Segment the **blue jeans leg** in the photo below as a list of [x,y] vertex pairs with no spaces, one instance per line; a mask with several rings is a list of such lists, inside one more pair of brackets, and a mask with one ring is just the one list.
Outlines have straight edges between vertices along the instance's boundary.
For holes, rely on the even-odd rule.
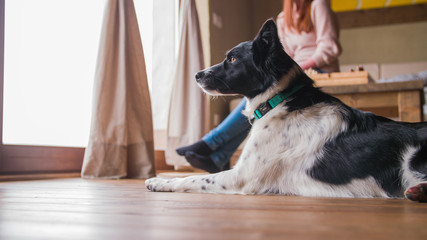
[[231,157],[236,150],[239,146],[245,139],[250,131],[250,126],[249,128],[233,138],[229,142],[218,149],[211,154],[210,157],[217,166],[221,169],[229,162]]
[[244,140],[248,134],[251,126],[247,117],[242,114],[246,104],[246,99],[244,98],[240,103],[227,117],[217,127],[213,129],[206,135],[202,139],[214,152],[210,156],[212,160],[216,163],[218,167],[222,168],[229,160],[231,156],[238,147]]

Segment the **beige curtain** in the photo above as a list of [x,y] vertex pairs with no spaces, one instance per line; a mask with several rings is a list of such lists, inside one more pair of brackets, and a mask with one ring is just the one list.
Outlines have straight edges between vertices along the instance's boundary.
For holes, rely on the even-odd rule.
[[178,169],[183,166],[190,166],[183,157],[178,156],[175,151],[176,148],[182,146],[190,144],[201,139],[204,132],[204,114],[205,98],[203,92],[197,85],[194,77],[195,73],[204,68],[202,44],[201,39],[198,16],[194,0],[181,0],[180,27],[180,42],[179,51],[170,108],[167,135],[166,160],[168,164],[173,165]]
[[87,178],[146,178],[154,176],[155,172],[154,163],[153,131],[151,106],[147,80],[143,50],[133,0],[109,0],[107,4],[101,38],[94,87],[92,124],[89,143],[85,153],[81,176]]

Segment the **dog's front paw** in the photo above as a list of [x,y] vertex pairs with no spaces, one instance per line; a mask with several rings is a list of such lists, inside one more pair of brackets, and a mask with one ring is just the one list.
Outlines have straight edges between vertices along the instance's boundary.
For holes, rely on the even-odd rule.
[[146,184],[147,189],[153,192],[171,192],[173,191],[171,181],[170,179],[156,178],[152,178],[145,181],[145,186]]
[[423,182],[406,190],[404,194],[406,199],[413,201],[423,202],[427,202],[427,182]]

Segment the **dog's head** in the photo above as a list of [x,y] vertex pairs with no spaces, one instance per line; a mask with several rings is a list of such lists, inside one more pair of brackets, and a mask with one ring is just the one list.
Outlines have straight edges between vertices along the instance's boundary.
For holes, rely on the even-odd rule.
[[241,43],[227,52],[225,60],[223,62],[206,69],[197,73],[195,77],[198,84],[206,93],[213,95],[239,94],[247,97],[252,98],[261,93],[271,86],[275,84],[295,66],[296,64],[285,52],[277,34],[277,27],[273,20],[269,19],[263,25],[254,40]]

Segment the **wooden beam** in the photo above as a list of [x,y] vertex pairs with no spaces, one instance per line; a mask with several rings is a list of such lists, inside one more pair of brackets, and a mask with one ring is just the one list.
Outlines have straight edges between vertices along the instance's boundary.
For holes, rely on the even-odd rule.
[[356,93],[352,94],[334,95],[334,96],[340,99],[344,103],[354,108],[360,109],[363,108],[375,108],[388,107],[392,107],[396,106],[398,101],[398,97],[396,93],[390,92],[383,92],[379,93],[378,92],[374,93]]
[[362,93],[377,92],[403,91],[413,90],[417,90],[421,91],[424,86],[422,80],[414,80],[416,81],[396,82],[376,84],[375,83],[359,85],[350,85],[334,86],[322,87],[322,90],[329,94],[333,95],[342,94]]
[[419,122],[423,120],[422,115],[422,114],[419,110],[421,107],[421,102],[420,95],[418,91],[407,91],[403,92],[399,92],[398,97],[398,99],[399,119],[403,121],[410,122]]
[[423,21],[427,21],[427,4],[416,4],[407,6],[393,7],[376,9],[362,10],[351,11],[341,12],[337,12],[337,16],[340,24],[341,29],[346,29],[351,28],[384,25],[402,23],[407,23]]

